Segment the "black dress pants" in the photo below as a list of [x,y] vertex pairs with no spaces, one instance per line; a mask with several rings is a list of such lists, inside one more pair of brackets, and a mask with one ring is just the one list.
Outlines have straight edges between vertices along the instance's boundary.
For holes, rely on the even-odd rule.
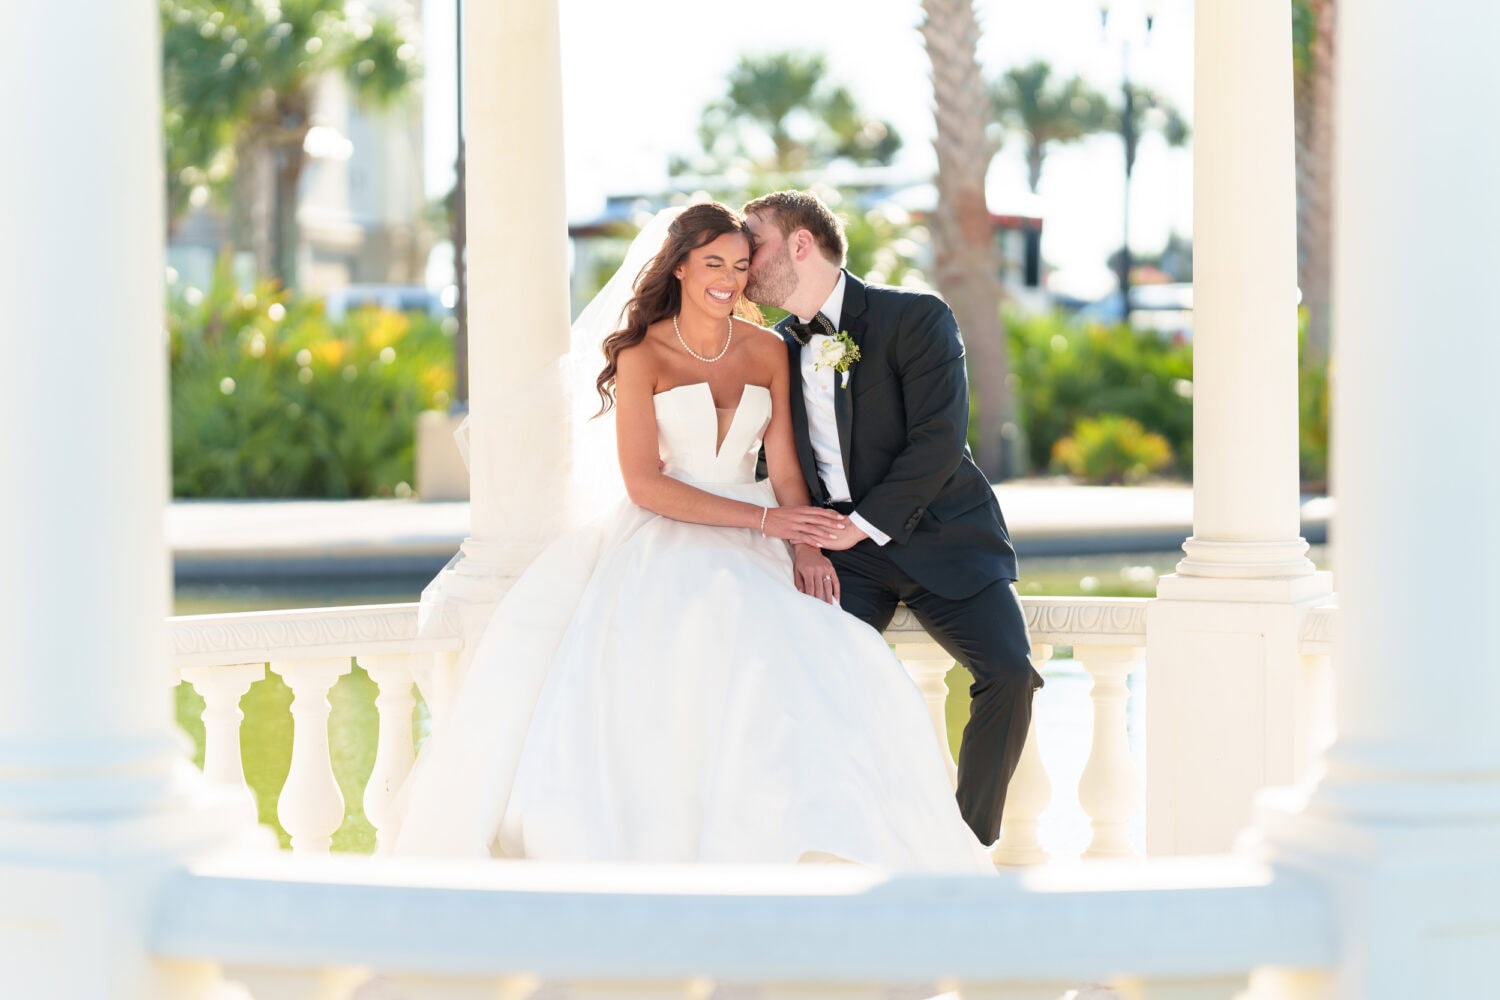
[[1031,719],[1033,692],[1044,683],[1029,661],[1030,646],[1023,613],[1012,580],[999,580],[963,600],[946,598],[929,591],[895,566],[878,545],[864,540],[849,550],[826,552],[839,574],[842,608],[881,632],[888,626],[898,605],[904,603],[936,642],[972,674],[971,715],[963,733],[958,763],[957,800],[964,818],[981,842],[989,846],[998,839],[1007,788],[1023,749]]

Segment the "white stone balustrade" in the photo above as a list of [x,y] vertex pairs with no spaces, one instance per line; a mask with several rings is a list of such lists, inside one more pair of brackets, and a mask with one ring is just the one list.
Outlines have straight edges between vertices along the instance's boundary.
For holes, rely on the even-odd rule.
[[388,831],[395,796],[412,763],[412,659],[441,656],[458,648],[457,629],[451,622],[441,622],[427,634],[418,635],[417,604],[402,604],[183,617],[168,619],[175,667],[205,700],[205,771],[214,781],[240,788],[253,809],[253,798],[245,782],[239,749],[242,714],[238,703],[253,682],[264,677],[266,663],[293,691],[294,738],[291,766],[278,803],[278,818],[291,836],[293,851],[326,851],[345,814],[345,802],[333,774],[328,740],[329,690],[350,668],[355,656],[379,687],[377,757],[362,801],[379,839]]
[[352,670],[350,658],[340,657],[309,661],[271,664],[271,669],[281,676],[293,693],[291,709],[294,727],[292,757],[289,771],[278,800],[278,818],[290,836],[293,851],[325,852],[329,850],[333,834],[343,823],[345,803],[333,772],[328,737],[328,724],[331,707],[327,694],[339,678]]
[[[1038,749],[1038,727],[1034,722],[1028,733],[1022,753],[1008,788],[1000,839],[994,847],[991,855],[996,864],[1018,866],[1038,864],[1047,858],[1039,837],[1039,821],[1051,800],[1052,788]],[[1047,643],[1037,643],[1034,638],[1031,647],[1031,658],[1034,669],[1041,673],[1052,656],[1054,647]]]
[[[344,801],[333,775],[328,745],[328,691],[355,659],[377,685],[378,740],[375,766],[363,792],[363,805],[381,848],[387,847],[396,795],[413,762],[413,673],[421,665],[450,658],[459,645],[455,623],[442,622],[418,636],[416,604],[185,617],[169,620],[176,668],[205,697],[206,773],[217,782],[246,789],[239,754],[240,698],[265,672],[265,662],[293,688],[295,729],[292,766],[277,811],[298,852],[325,851],[344,817]],[[1107,857],[1137,853],[1127,834],[1137,818],[1141,779],[1127,733],[1127,678],[1144,656],[1146,598],[1023,598],[1035,667],[1043,671],[1059,646],[1068,647],[1092,680],[1093,732],[1088,759],[1076,790],[1093,832],[1086,856]],[[998,864],[1015,866],[1042,863],[1048,856],[1039,834],[1039,821],[1054,799],[1034,724],[1009,790],[1004,828],[992,855]],[[903,608],[885,634],[923,692],[940,746],[954,774],[945,715],[950,658]],[[1334,606],[1312,610],[1302,630],[1301,650],[1306,670],[1326,672]],[[1325,735],[1297,751],[1304,760],[1326,742],[1327,723],[1305,728]],[[1301,709],[1321,719],[1326,715],[1326,699],[1315,699]]]
[[410,771],[414,758],[412,723],[415,704],[410,656],[401,654],[359,656],[358,661],[377,685],[379,692],[375,703],[378,715],[377,756],[363,796],[364,813],[377,832],[377,846],[382,853],[394,847],[391,835],[394,829],[396,796]]
[[205,732],[204,773],[211,781],[234,790],[249,809],[248,815],[253,819],[257,814],[253,796],[245,780],[241,751],[240,726],[244,716],[238,704],[254,682],[265,678],[265,663],[241,663],[218,666],[197,666],[180,669],[179,676],[192,685],[205,702],[202,718]]
[[1075,647],[1075,655],[1093,679],[1091,694],[1094,711],[1092,743],[1089,758],[1079,784],[1079,801],[1090,817],[1093,837],[1086,854],[1097,857],[1125,856],[1136,852],[1128,840],[1128,830],[1138,799],[1140,782],[1127,739],[1127,675],[1140,660],[1144,649],[1138,646],[1080,646]]
[[925,632],[910,610],[903,606],[898,608],[896,614],[884,635],[923,694],[951,781],[956,786],[957,770],[947,732],[946,703],[949,692],[945,679],[955,663],[953,658]]

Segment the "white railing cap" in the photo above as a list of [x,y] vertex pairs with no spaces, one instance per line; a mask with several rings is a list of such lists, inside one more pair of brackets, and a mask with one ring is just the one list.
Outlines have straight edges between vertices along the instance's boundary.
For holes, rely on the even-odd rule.
[[418,603],[409,603],[173,617],[167,620],[176,668],[297,660],[390,653],[410,653],[457,649],[461,644],[456,618],[444,620],[418,637]]
[[270,855],[203,861],[166,883],[153,921],[152,951],[160,957],[297,968],[352,964],[383,971],[471,977],[522,972],[549,977],[657,981],[697,976],[744,982],[893,983],[949,976],[972,982],[1087,980],[1116,975],[1227,976],[1262,966],[1327,967],[1334,958],[1332,913],[1322,893],[1300,877],[1236,857],[1093,863],[993,877],[887,876],[854,866],[570,866],[531,862],[415,862],[336,857],[315,859]]

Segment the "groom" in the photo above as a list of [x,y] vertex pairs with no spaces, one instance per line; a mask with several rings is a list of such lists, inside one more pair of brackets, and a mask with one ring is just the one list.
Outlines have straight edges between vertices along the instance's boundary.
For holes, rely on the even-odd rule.
[[[966,442],[969,411],[964,346],[952,311],[934,294],[863,283],[844,269],[846,243],[841,222],[812,192],[783,190],[754,200],[743,208],[755,240],[746,292],[751,301],[787,310],[790,315],[777,326],[787,343],[793,376],[790,404],[801,466],[814,501],[847,514],[847,528],[824,548],[838,573],[842,608],[883,632],[899,603],[906,604],[931,636],[973,675],[971,716],[963,734],[958,765],[958,800],[962,815],[983,844],[992,844],[998,837],[1006,790],[1026,740],[1034,689],[1043,683],[1029,663],[1029,640],[1016,591],[1017,563],[997,501],[988,480],[973,462]],[[846,332],[859,357],[840,371],[818,360]]]

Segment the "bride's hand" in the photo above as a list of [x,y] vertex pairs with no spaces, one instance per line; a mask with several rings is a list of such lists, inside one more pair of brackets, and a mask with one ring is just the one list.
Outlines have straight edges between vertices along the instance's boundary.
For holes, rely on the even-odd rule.
[[834,539],[845,521],[844,516],[826,508],[807,506],[771,507],[766,509],[762,531],[766,536],[783,539],[792,543],[819,546]]
[[840,601],[840,588],[837,574],[832,564],[820,549],[813,546],[799,545],[794,547],[794,578],[798,591],[837,606]]

